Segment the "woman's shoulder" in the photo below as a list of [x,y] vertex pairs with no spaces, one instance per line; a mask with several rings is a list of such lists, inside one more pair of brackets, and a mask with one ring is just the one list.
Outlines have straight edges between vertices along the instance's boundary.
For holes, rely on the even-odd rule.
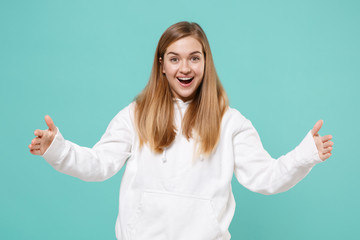
[[246,120],[247,120],[245,116],[238,110],[229,106],[224,115],[222,120],[223,124],[223,125],[235,128],[237,128],[241,127]]
[[244,120],[246,119],[244,115],[238,110],[229,106],[226,112],[225,113],[224,118],[226,115],[226,117],[234,119],[234,118],[239,120],[242,119],[240,120]]
[[135,105],[135,101],[132,102],[124,107],[115,115],[111,121],[112,124],[116,124],[116,125],[125,123],[128,127],[132,128],[133,127],[134,113]]
[[132,116],[130,115],[133,115],[135,107],[135,101],[132,102],[121,109],[115,116],[115,118],[128,118]]

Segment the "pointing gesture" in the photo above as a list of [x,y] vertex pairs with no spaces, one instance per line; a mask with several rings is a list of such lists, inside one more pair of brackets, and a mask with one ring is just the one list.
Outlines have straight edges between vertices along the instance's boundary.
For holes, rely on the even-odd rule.
[[318,133],[321,128],[323,124],[323,120],[319,120],[314,126],[312,130],[312,134],[318,151],[319,156],[322,161],[324,161],[330,157],[331,156],[331,152],[333,148],[334,147],[332,147],[334,143],[331,141],[332,137],[331,135],[321,136]]
[[43,155],[46,151],[52,142],[57,132],[57,129],[53,122],[53,121],[50,116],[46,115],[45,117],[45,121],[49,129],[45,130],[38,130],[40,129],[35,130],[34,135],[36,136],[33,140],[32,138],[31,144],[27,147],[29,147],[31,153],[35,155]]

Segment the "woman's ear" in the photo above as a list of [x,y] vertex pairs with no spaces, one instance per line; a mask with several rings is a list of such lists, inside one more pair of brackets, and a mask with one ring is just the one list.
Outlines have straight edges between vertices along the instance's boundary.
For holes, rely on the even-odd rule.
[[159,58],[159,62],[161,66],[160,65],[161,68],[161,70],[163,74],[164,76],[165,74],[163,63],[163,60],[160,56]]

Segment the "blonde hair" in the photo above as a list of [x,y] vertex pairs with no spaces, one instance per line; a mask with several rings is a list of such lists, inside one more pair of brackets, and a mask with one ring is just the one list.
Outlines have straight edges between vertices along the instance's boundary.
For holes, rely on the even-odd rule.
[[[136,97],[135,118],[135,123],[140,141],[140,147],[147,143],[154,152],[160,153],[174,141],[176,134],[176,128],[174,124],[174,104],[173,95],[167,79],[162,72],[162,66],[159,60],[160,58],[164,59],[164,55],[169,45],[182,38],[190,36],[198,40],[202,46],[205,59],[204,74],[202,83],[200,84],[192,101],[190,102],[182,122],[182,133],[187,139],[194,138],[198,148],[197,150],[199,154],[210,155],[217,145],[220,137],[221,123],[222,118],[228,106],[228,100],[224,89],[216,72],[209,44],[206,36],[203,30],[197,23],[183,22],[179,22],[169,27],[162,35],[157,46],[150,78],[144,90]],[[194,132],[197,136],[192,136]]]

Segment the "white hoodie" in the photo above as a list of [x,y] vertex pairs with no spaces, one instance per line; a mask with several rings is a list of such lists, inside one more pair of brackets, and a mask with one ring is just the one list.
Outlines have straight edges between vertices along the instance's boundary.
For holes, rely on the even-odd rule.
[[[231,236],[228,229],[235,212],[235,202],[231,186],[233,173],[241,184],[252,191],[264,194],[274,194],[288,190],[306,176],[315,164],[321,162],[310,130],[299,145],[292,151],[278,159],[273,159],[264,149],[257,132],[250,122],[235,109],[229,108],[222,118],[220,140],[218,145],[211,156],[206,158],[201,156],[193,162],[194,140],[188,141],[179,131],[173,143],[161,154],[154,154],[147,145],[139,149],[139,139],[135,130],[133,113],[135,104],[132,103],[117,114],[111,122],[101,140],[92,148],[81,147],[64,139],[59,130],[48,150],[42,155],[55,169],[61,172],[81,179],[85,181],[104,181],[118,172],[127,161],[120,189],[119,211],[115,227],[117,239],[123,240],[228,240]],[[175,103],[175,114],[176,126],[180,130],[182,118],[189,103],[177,99]]]

